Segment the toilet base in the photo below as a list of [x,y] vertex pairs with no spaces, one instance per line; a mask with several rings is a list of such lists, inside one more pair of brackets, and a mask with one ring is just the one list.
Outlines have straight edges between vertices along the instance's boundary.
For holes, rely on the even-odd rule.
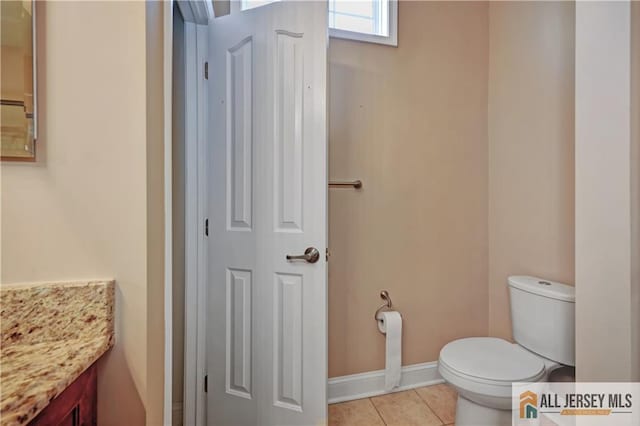
[[511,426],[512,422],[511,414],[511,410],[502,410],[486,407],[475,403],[461,396],[458,396],[456,411],[456,417],[455,426]]

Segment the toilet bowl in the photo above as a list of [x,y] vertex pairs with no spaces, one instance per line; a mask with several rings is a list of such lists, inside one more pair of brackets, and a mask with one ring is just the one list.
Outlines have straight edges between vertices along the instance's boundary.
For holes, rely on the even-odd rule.
[[511,387],[513,382],[543,382],[554,369],[563,365],[574,365],[574,344],[573,317],[575,298],[572,287],[532,277],[509,277],[509,283],[514,339],[517,343],[511,343],[503,339],[490,337],[475,337],[459,339],[444,346],[440,353],[438,369],[443,379],[453,386],[459,393],[456,411],[456,426],[475,426],[488,425],[492,426],[511,425],[511,410],[512,406]]
[[533,382],[544,381],[550,372],[561,365],[530,352],[520,346],[498,338],[481,337],[460,339],[450,343],[442,349],[439,360],[439,371],[442,377],[458,391],[459,397],[456,418],[456,425],[511,425],[511,411],[512,402],[511,385],[515,382]]

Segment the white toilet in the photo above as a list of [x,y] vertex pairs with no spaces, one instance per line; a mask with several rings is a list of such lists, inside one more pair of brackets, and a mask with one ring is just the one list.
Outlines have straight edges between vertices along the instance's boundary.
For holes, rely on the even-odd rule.
[[575,366],[574,316],[575,300],[574,287],[529,276],[513,276],[508,279],[510,299],[514,344],[500,338],[482,337],[464,338],[449,343],[441,350],[439,360],[439,372],[446,381],[456,388],[459,394],[456,411],[456,426],[511,425],[511,383],[516,382],[531,382],[544,381],[552,370],[563,365]]

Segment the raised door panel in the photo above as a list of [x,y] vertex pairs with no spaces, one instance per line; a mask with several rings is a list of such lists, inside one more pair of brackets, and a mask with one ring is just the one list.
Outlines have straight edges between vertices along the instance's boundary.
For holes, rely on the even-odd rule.
[[302,347],[303,343],[302,324],[303,276],[298,274],[290,274],[278,273],[275,280],[274,303],[275,320],[274,327],[274,383],[275,405],[297,411],[302,411],[302,391],[303,385],[302,364]]
[[275,105],[275,130],[274,134],[275,152],[275,187],[276,231],[287,232],[303,232],[303,104],[304,91],[303,68],[304,61],[303,34],[277,30],[276,34]]
[[253,184],[252,180],[253,170],[253,128],[252,124],[253,110],[253,44],[252,37],[248,37],[227,51],[227,70],[226,74],[227,100],[227,206],[228,226],[229,230],[248,231],[252,229],[253,204]]
[[251,398],[252,325],[252,272],[247,270],[229,269],[227,273],[227,336],[226,385],[228,393],[245,398]]

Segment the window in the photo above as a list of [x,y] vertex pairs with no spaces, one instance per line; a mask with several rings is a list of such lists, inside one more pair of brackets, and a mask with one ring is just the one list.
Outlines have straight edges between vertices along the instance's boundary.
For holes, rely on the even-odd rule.
[[328,0],[330,36],[334,37],[392,45],[397,47],[397,0]]
[[262,6],[279,0],[240,0],[239,2],[237,1],[232,1],[232,8],[234,4],[240,4],[240,10],[245,10],[254,8]]
[[[329,35],[332,37],[397,46],[397,0],[328,0],[328,13]],[[264,5],[279,0],[241,0],[231,2],[232,11],[245,10]]]

